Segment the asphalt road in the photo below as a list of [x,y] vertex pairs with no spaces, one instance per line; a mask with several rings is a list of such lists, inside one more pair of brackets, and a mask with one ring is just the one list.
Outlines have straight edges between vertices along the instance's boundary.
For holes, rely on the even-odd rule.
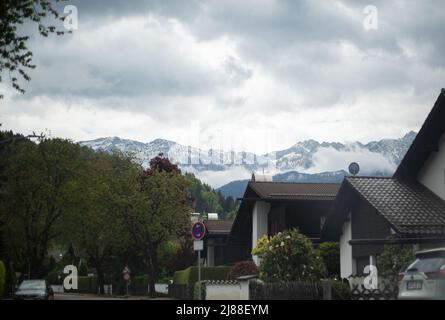
[[[54,296],[54,300],[149,300],[149,298],[145,297],[132,296],[126,297],[112,297],[102,296],[83,294],[55,294]],[[169,298],[158,298],[158,300],[164,300]]]

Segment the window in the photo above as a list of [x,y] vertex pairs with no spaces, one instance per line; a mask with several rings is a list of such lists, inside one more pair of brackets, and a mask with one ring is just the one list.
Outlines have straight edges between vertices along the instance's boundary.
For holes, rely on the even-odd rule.
[[412,269],[421,272],[426,272],[437,271],[444,267],[445,265],[445,258],[441,257],[429,257],[423,258],[421,257],[415,261],[411,266],[409,266],[408,270]]

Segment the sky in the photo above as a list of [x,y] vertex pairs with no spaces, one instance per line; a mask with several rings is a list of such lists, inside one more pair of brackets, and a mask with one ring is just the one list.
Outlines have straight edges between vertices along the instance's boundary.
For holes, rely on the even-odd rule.
[[[22,95],[14,91],[5,76],[0,90],[5,96],[0,102],[0,122],[3,128],[27,134],[33,131],[79,141],[114,136],[146,142],[159,138],[204,148],[218,147],[223,144],[231,149],[260,153],[287,148],[299,141],[308,139],[345,142],[358,140],[364,142],[386,138],[399,138],[411,130],[418,131],[444,85],[445,72],[443,24],[445,20],[445,1],[383,1],[205,0],[138,0],[128,1],[106,0],[74,0],[68,2],[78,9],[78,29],[67,35],[44,38],[38,36],[31,25],[23,29],[31,35],[30,45],[37,68],[30,73],[32,81],[23,85],[27,93]],[[365,8],[370,5],[376,9],[372,16]]]

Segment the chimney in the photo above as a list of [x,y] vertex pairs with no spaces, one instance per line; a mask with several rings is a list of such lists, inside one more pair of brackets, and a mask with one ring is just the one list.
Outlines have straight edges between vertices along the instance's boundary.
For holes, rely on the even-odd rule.
[[273,182],[273,178],[272,175],[262,174],[252,174],[252,182]]
[[219,219],[218,214],[219,213],[208,213],[208,220],[217,220]]

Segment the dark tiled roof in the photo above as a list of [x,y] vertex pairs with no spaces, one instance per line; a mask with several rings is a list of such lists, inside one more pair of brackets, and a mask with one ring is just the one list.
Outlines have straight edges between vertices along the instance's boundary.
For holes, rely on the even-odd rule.
[[340,184],[330,183],[296,183],[274,182],[250,182],[249,185],[261,199],[294,200],[334,200],[340,187]]
[[445,201],[418,182],[405,182],[395,178],[359,177],[349,177],[345,180],[364,198],[400,233],[406,235],[430,235],[445,234]]
[[205,220],[204,223],[209,233],[225,233],[229,234],[231,230],[233,224],[233,220]]

